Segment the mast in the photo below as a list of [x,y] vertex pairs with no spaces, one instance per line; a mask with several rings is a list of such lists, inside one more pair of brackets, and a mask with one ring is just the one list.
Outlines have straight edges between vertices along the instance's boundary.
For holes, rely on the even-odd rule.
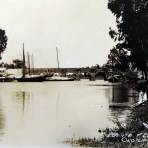
[[32,66],[31,70],[32,68],[32,73],[34,73],[34,57],[32,53],[31,58],[31,68]]
[[24,46],[24,42],[23,45],[23,65],[22,69],[23,67],[22,72],[22,76],[24,79],[25,75],[26,68],[25,61],[25,55]]
[[58,51],[58,47],[56,47],[57,57],[58,70],[59,73],[59,58]]
[[28,72],[30,76],[30,57],[29,52],[27,52],[27,56],[28,64]]

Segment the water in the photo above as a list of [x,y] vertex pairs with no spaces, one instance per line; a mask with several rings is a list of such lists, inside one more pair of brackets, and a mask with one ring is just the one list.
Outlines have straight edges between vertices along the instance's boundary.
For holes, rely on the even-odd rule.
[[[92,81],[82,80],[83,81],[65,82],[54,82],[32,83],[0,83],[0,146],[11,145],[23,145],[46,146],[63,146],[62,142],[68,138],[91,137],[98,136],[97,130],[100,128],[112,127],[113,125],[111,120],[116,113],[119,117],[124,118],[129,111],[125,108],[121,110],[117,109],[109,109],[109,102],[126,102],[130,103],[133,102],[133,98],[131,95],[131,92],[129,96],[122,95],[126,93],[118,90],[114,92],[114,98],[113,95],[113,90],[112,86],[108,86],[107,87],[108,83],[101,80],[96,81]],[[96,86],[99,84],[105,84],[105,86]]]

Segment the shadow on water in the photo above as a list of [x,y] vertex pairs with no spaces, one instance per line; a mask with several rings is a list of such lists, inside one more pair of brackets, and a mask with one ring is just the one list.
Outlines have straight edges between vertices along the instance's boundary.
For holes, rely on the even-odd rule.
[[130,107],[135,103],[138,101],[138,92],[137,92],[134,90],[130,88],[126,88],[121,86],[113,86],[111,89],[111,93],[109,99],[109,106],[110,112],[112,116],[116,116],[117,114],[124,115],[126,111],[127,112],[128,112]]
[[134,102],[138,100],[138,94],[135,90],[128,88],[127,88],[120,86],[113,86],[112,89],[112,95],[110,99],[111,102],[116,103],[136,103]]

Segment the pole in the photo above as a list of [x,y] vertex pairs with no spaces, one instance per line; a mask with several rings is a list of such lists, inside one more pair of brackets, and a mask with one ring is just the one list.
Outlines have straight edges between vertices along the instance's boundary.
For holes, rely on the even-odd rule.
[[31,57],[31,61],[32,69],[32,73],[34,73],[34,57],[32,53]]
[[59,71],[59,58],[58,51],[58,47],[56,47],[57,57],[58,69],[58,73]]
[[25,55],[24,46],[24,42],[23,45],[23,64],[22,75],[23,79],[25,76],[25,67],[26,69],[25,60]]
[[30,76],[30,57],[29,52],[27,52],[27,56],[28,64],[28,72]]

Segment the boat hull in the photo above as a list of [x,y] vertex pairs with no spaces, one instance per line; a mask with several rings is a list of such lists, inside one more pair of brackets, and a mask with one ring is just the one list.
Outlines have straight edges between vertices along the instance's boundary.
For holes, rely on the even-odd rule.
[[46,80],[47,76],[37,76],[35,77],[26,77],[22,78],[24,77],[20,78],[16,78],[17,81],[20,82],[42,82]]
[[74,78],[63,79],[59,79],[49,78],[45,80],[48,81],[74,81],[76,79]]
[[0,82],[13,82],[14,80],[14,78],[1,77],[0,78]]

